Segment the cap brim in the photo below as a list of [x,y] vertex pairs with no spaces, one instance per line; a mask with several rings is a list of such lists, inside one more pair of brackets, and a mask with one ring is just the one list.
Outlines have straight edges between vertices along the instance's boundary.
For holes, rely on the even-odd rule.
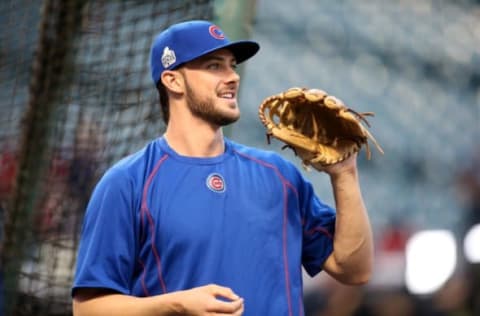
[[235,57],[237,63],[241,63],[247,60],[252,57],[258,52],[260,47],[259,44],[253,41],[236,41],[238,42],[233,42],[221,48],[225,48],[231,50]]
[[236,59],[236,63],[239,64],[254,56],[258,52],[260,48],[259,44],[256,42],[243,40],[245,41],[241,41],[231,42],[227,44],[214,47],[214,48],[207,50],[196,56],[192,58],[187,58],[181,63],[174,67],[174,69],[178,68],[184,64],[201,57],[219,50],[222,49],[227,49],[231,51]]

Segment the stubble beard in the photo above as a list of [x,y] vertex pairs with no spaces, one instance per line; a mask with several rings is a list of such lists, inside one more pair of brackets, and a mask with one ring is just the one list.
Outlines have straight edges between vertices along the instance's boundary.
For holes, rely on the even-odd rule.
[[229,115],[220,111],[215,109],[215,102],[211,97],[207,97],[202,100],[200,97],[198,97],[188,83],[186,83],[186,97],[187,105],[193,115],[211,124],[218,126],[226,126],[231,124],[235,122],[239,119],[239,115]]

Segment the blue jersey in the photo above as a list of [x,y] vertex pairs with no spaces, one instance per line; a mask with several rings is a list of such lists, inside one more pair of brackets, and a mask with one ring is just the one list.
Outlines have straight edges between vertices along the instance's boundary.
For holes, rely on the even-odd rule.
[[303,315],[302,278],[302,264],[311,276],[321,271],[323,263],[333,250],[333,237],[335,222],[335,211],[317,198],[310,183],[305,180],[294,165],[276,153],[247,147],[225,139],[225,154],[211,158],[196,158],[181,156],[169,147],[164,137],[153,141],[137,153],[122,160],[107,171],[95,188],[85,215],[73,289],[85,287],[111,289],[127,295],[149,296],[206,285],[212,283],[228,287],[244,299],[245,315]]

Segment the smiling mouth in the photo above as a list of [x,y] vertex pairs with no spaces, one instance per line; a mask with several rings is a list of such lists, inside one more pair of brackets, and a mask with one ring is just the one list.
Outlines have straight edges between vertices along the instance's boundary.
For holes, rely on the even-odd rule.
[[231,100],[235,99],[236,95],[234,92],[226,92],[228,93],[223,93],[218,96],[221,98]]

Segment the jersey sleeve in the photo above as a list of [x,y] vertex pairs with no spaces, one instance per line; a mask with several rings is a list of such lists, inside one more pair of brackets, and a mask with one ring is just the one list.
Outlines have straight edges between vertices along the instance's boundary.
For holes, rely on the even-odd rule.
[[321,271],[324,263],[333,250],[333,237],[335,228],[336,214],[334,209],[320,200],[316,195],[311,184],[303,179],[301,195],[303,234],[302,264],[309,275],[313,276]]
[[130,292],[132,276],[134,272],[134,261],[136,257],[137,248],[135,222],[136,207],[134,182],[120,169],[111,169],[104,176],[97,185],[88,204],[83,224],[77,259],[77,266],[72,291],[72,296],[78,288],[103,288],[126,294]]

